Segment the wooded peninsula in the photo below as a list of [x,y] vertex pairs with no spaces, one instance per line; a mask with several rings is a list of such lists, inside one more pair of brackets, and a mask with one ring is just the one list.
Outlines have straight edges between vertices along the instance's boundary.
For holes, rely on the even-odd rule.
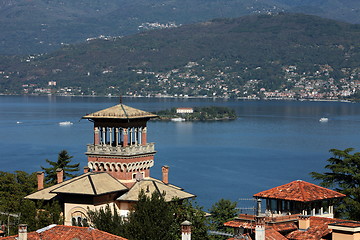
[[207,107],[181,108],[172,108],[167,110],[163,110],[155,113],[160,117],[156,120],[162,120],[183,121],[212,121],[229,120],[233,120],[237,118],[237,116],[234,110],[230,108],[226,107],[214,106],[209,106]]

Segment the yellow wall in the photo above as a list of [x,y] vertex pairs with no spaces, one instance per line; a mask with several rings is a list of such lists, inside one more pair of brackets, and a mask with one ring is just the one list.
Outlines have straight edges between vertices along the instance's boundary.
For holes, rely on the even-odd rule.
[[332,239],[335,240],[360,240],[360,233],[353,233],[353,234],[349,232],[347,233],[343,233],[335,232],[333,231],[332,235]]
[[[69,203],[65,203],[64,206],[64,212],[65,216],[64,221],[64,225],[72,226],[72,218],[75,217],[80,217],[78,216],[84,217],[88,219],[87,214],[88,209],[92,210],[92,211],[96,210],[100,210],[100,208],[104,208],[108,205],[106,203],[99,205],[94,206],[93,204],[89,204]],[[121,203],[113,204],[115,203],[109,203],[109,205],[112,212],[115,204],[115,208],[117,210],[120,215],[127,215],[128,212],[131,206],[131,204],[127,203]]]

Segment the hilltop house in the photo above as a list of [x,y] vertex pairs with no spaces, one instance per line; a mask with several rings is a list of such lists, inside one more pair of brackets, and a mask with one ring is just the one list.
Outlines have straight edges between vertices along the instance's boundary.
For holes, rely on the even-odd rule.
[[84,116],[83,119],[87,119],[94,123],[94,142],[87,146],[88,167],[84,167],[84,174],[63,182],[62,170],[58,169],[58,184],[44,189],[44,172],[38,172],[38,191],[27,196],[26,199],[49,201],[56,199],[62,202],[65,225],[71,225],[87,220],[87,209],[93,210],[100,209],[108,204],[115,208],[121,216],[127,216],[133,205],[138,200],[138,196],[141,190],[149,196],[155,191],[165,195],[165,200],[170,202],[174,198],[181,200],[195,197],[195,195],[186,192],[181,188],[170,184],[168,180],[169,166],[162,166],[163,179],[159,180],[150,176],[150,168],[154,165],[155,143],[147,143],[147,121],[158,116],[153,114],[121,104]]
[[[360,222],[346,220],[333,218],[334,216],[333,206],[336,201],[346,195],[324,188],[308,182],[298,180],[255,194],[254,196],[258,203],[256,215],[241,214],[234,220],[224,223],[224,225],[235,229],[236,236],[227,240],[242,239],[269,240],[280,240],[284,239],[297,240],[320,240],[324,239],[335,240],[344,240],[349,239],[356,240],[360,239]],[[266,204],[264,213],[262,212],[261,199],[265,200]]]

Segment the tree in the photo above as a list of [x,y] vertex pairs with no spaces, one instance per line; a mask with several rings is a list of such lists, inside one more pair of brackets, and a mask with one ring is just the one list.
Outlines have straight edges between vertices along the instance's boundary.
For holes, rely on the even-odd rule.
[[165,202],[163,195],[153,191],[151,197],[146,196],[142,190],[139,195],[139,200],[135,204],[127,219],[123,221],[122,217],[117,214],[115,207],[113,212],[108,205],[105,209],[103,209],[92,211],[88,211],[88,215],[92,226],[100,230],[106,231],[132,240],[181,240],[181,223],[186,220],[190,221],[192,224],[192,240],[204,240],[208,239],[207,234],[208,229],[206,223],[205,214],[199,206],[187,200],[183,201],[176,199],[170,202]]
[[[176,225],[179,226],[186,220],[191,222],[191,236],[192,240],[205,240],[209,239],[207,234],[208,228],[208,223],[206,218],[206,214],[200,206],[194,201],[184,200],[182,203],[176,201],[172,202],[176,219]],[[180,230],[179,228],[177,236],[180,236]]]
[[0,221],[3,222],[8,223],[8,217],[7,213],[11,214],[9,219],[10,226],[7,225],[10,235],[16,234],[18,230],[16,226],[20,223],[26,223],[30,232],[54,223],[61,224],[64,222],[61,216],[61,206],[55,201],[44,204],[41,202],[36,203],[30,200],[24,199],[25,196],[37,190],[36,179],[36,173],[29,174],[22,171],[15,171],[15,173],[4,172],[0,172],[0,211],[7,214],[0,214]]
[[129,214],[127,226],[127,234],[124,236],[131,240],[170,240],[177,239],[177,235],[181,235],[179,230],[180,226],[176,223],[173,211],[171,206],[169,203],[165,202],[164,197],[157,192],[153,192],[151,197],[146,196],[142,190],[139,195],[139,200],[134,206],[133,211]]
[[[232,228],[228,228],[223,225],[226,222],[231,220],[237,216],[238,214],[238,210],[236,209],[237,203],[222,198],[212,206],[209,210],[211,215],[210,218],[210,229],[213,230],[217,231],[230,232],[234,230]],[[212,236],[212,239],[226,239],[225,237],[221,236]]]
[[328,159],[329,164],[324,167],[330,170],[329,172],[321,173],[311,172],[312,177],[317,180],[322,180],[321,185],[325,187],[334,187],[336,191],[337,191],[346,195],[337,205],[337,211],[341,217],[354,220],[360,220],[360,153],[358,152],[351,154],[351,152],[355,150],[352,148],[348,148],[344,150],[332,149],[329,151],[334,155]]
[[100,208],[99,210],[91,211],[93,210],[88,210],[87,214],[92,225],[96,228],[109,233],[120,236],[125,236],[125,229],[124,222],[122,218],[118,213],[114,204],[113,212],[111,209],[109,205],[108,205],[104,208]]
[[71,178],[77,176],[69,172],[74,172],[79,171],[79,163],[70,165],[71,159],[72,161],[73,156],[70,156],[66,150],[63,150],[59,152],[57,162],[49,161],[51,160],[46,159],[46,162],[50,164],[53,167],[46,168],[42,166],[41,167],[45,172],[45,179],[46,183],[51,184],[53,184],[52,185],[57,183],[57,175],[56,170],[59,169],[63,169],[64,173],[63,177],[65,178],[67,177]]

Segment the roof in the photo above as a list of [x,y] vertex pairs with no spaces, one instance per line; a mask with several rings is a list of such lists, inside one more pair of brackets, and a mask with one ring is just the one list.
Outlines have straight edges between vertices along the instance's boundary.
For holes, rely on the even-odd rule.
[[55,197],[60,193],[66,194],[71,194],[92,195],[94,196],[109,193],[127,190],[127,187],[120,182],[109,174],[104,172],[90,172],[71,179],[44,189],[40,190],[25,197],[27,199],[49,200]]
[[242,234],[238,236],[227,239],[228,240],[240,240],[238,239],[245,240],[252,240],[252,239],[248,233],[244,234]]
[[[266,240],[279,240],[283,239],[298,240],[321,240],[328,237],[332,233],[332,229],[337,230],[343,231],[356,232],[360,231],[360,222],[353,221],[349,220],[337,219],[333,218],[310,216],[309,219],[310,223],[310,227],[305,230],[297,230],[297,220],[293,219],[292,221],[275,223],[271,223],[266,220]],[[242,227],[243,228],[254,231],[255,229],[255,222],[250,220],[250,217],[249,220],[243,219],[237,219],[224,223],[224,226],[236,228]],[[281,234],[285,234],[288,233],[285,237]]]
[[82,117],[84,119],[128,119],[147,118],[153,118],[158,117],[157,115],[144,111],[127,106],[122,104],[118,104],[109,108],[104,109],[94,113],[92,113]]
[[309,229],[305,230],[297,230],[292,232],[285,236],[289,239],[296,240],[319,240],[323,238],[325,236],[331,233],[331,231],[328,227],[328,224],[337,222],[341,221],[345,221],[344,220],[332,218],[320,217],[311,216],[310,219],[310,225]]
[[73,181],[58,187],[51,191],[53,193],[64,193],[73,194],[94,195],[98,195],[115,192],[122,191],[128,189],[122,183],[109,174],[105,172],[96,173],[86,174],[83,175],[75,181]]
[[[30,232],[26,235],[28,240],[72,240],[76,239],[87,240],[128,240],[124,238],[103,231],[88,227],[65,226],[63,225],[51,225],[47,227],[34,232]],[[12,236],[0,238],[2,240],[13,240],[18,239],[18,235],[14,235],[16,236]]]
[[273,228],[271,227],[269,227],[265,229],[265,240],[287,240],[287,238],[285,237]]
[[[282,235],[278,232],[272,228],[271,227],[267,227],[265,230],[265,240],[287,240],[287,238]],[[227,239],[228,240],[241,240],[239,239],[246,240],[250,240],[252,239],[248,233],[246,234],[242,234],[242,235]]]
[[170,184],[166,184],[159,180],[151,178],[147,178],[139,181],[134,184],[129,191],[124,194],[117,199],[117,200],[124,201],[138,201],[138,196],[142,189],[146,195],[150,197],[153,192],[156,191],[161,194],[165,193],[164,197],[166,202],[172,201],[174,197],[175,198],[182,199],[186,199],[191,198],[196,196],[194,195],[184,191],[180,188],[172,185]]
[[[265,217],[265,221],[267,225],[267,226],[271,227],[276,231],[282,232],[287,231],[293,231],[298,229],[297,224],[294,222],[298,220],[298,215],[288,215],[290,216],[274,217]],[[224,223],[224,226],[235,228],[237,228],[241,227],[245,229],[250,229],[254,230],[256,225],[255,220],[255,215],[248,215],[248,219],[236,218],[233,220]],[[295,216],[293,218],[289,218],[293,216]],[[285,217],[289,217],[288,219]]]
[[297,180],[284,185],[283,185],[255,194],[254,197],[263,198],[278,199],[294,201],[305,202],[328,199],[338,198],[345,197],[346,195],[323,187],[317,186],[317,185],[300,180]]

